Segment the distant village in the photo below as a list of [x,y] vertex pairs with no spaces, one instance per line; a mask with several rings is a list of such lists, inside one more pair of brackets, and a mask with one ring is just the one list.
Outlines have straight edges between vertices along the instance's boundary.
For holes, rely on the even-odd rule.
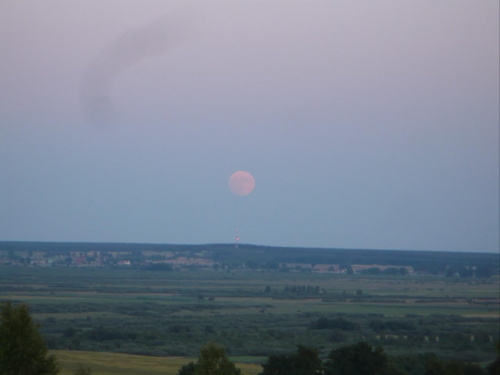
[[496,254],[476,253],[462,253],[368,250],[276,248],[248,245],[244,248],[229,244],[215,245],[163,245],[131,244],[104,244],[38,243],[6,243],[0,249],[0,266],[31,267],[125,267],[155,271],[178,271],[201,270],[227,271],[236,270],[255,270],[268,271],[361,274],[395,276],[418,275],[436,275],[465,278],[473,277],[486,278],[499,275],[499,262]]
[[79,251],[71,252],[51,253],[39,251],[0,251],[0,266],[30,266],[39,267],[62,266],[89,267],[114,266],[150,266],[156,264],[162,264],[180,267],[186,266],[213,267],[214,263],[209,259],[203,257],[203,254],[194,254],[188,257],[172,252],[165,252],[143,251],[140,252],[118,251],[111,252],[94,250],[96,251],[78,252]]
[[[58,266],[63,267],[136,267],[143,268],[147,267],[159,270],[222,269],[253,269],[262,268],[253,262],[246,262],[240,265],[229,265],[214,261],[207,252],[166,251],[142,251],[138,252],[124,251],[112,251],[63,252],[59,253],[38,251],[0,251],[0,266],[50,267]],[[365,272],[375,268],[382,272],[390,271],[394,274],[414,274],[413,266],[363,265],[348,265],[293,263],[281,263],[263,268],[274,269],[281,271],[296,272],[341,273],[356,273]]]

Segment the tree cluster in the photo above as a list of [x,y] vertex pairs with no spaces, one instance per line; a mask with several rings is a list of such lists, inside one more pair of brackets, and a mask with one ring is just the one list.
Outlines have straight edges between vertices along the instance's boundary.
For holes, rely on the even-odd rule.
[[288,293],[307,294],[319,294],[320,292],[320,287],[318,286],[304,285],[286,285],[284,288],[284,292]]
[[500,367],[500,348],[499,352],[499,358],[485,369],[477,364],[464,362],[456,359],[448,360],[442,359],[432,353],[405,357],[389,357],[381,346],[374,348],[366,342],[360,342],[356,344],[345,346],[330,352],[326,361],[322,362],[316,349],[299,345],[295,353],[269,356],[267,362],[262,365],[263,370],[259,375],[388,375],[498,375]]
[[202,347],[197,363],[190,362],[180,368],[177,375],[241,375],[241,371],[235,367],[234,363],[228,359],[224,348],[218,347],[215,343],[211,342]]
[[341,317],[337,318],[330,319],[325,317],[320,317],[317,321],[312,323],[310,327],[314,329],[328,329],[332,330],[353,331],[359,329],[359,324],[353,322],[345,319]]
[[391,331],[391,332],[396,331],[415,331],[416,329],[415,324],[411,321],[404,320],[396,321],[384,321],[379,320],[375,321],[371,321],[368,326],[376,332]]
[[262,365],[263,369],[262,375],[294,375],[317,374],[322,373],[322,362],[319,357],[318,350],[313,348],[310,348],[305,346],[299,345],[296,353],[275,355],[270,355],[266,363]]

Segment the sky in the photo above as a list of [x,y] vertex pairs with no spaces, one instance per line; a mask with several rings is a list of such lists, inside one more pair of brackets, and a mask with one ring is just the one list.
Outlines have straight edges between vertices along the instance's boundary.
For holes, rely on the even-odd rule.
[[[277,246],[489,252],[499,252],[499,3],[495,1],[432,0],[330,1],[281,1],[49,0],[43,1],[5,0],[0,3],[0,240],[36,241],[135,242],[182,244],[233,243],[237,228],[241,243]],[[240,170],[248,171],[255,177],[255,190],[245,197],[232,194],[227,184],[231,173]]]

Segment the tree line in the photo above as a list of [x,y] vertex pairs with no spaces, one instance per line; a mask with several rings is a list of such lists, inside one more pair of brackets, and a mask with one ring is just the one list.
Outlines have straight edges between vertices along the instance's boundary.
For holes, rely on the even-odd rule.
[[[365,342],[361,342],[330,351],[326,360],[322,360],[317,349],[298,344],[296,351],[288,354],[271,354],[262,366],[263,370],[259,375],[498,375],[500,371],[500,348],[498,359],[484,368],[478,364],[465,362],[458,359],[443,359],[432,353],[401,357],[392,357],[387,355],[382,346],[374,347]],[[179,368],[178,375],[241,375],[241,371],[228,359],[224,349],[213,343],[208,343],[201,351],[200,357],[196,363],[191,362]]]

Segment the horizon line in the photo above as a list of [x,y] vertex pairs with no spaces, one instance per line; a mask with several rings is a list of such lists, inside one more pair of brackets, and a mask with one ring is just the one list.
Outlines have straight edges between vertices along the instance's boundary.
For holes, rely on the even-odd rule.
[[[270,245],[243,243],[239,242],[238,247],[245,246],[275,248],[311,249],[332,250],[352,250],[375,251],[394,251],[417,252],[429,252],[434,253],[438,252],[447,253],[462,253],[485,254],[498,254],[500,251],[483,251],[461,250],[436,250],[400,249],[368,248],[342,247],[303,246]],[[234,246],[233,242],[224,243],[220,242],[208,243],[192,243],[188,244],[159,242],[131,242],[109,241],[77,241],[49,240],[0,240],[0,244],[5,243],[31,243],[76,244],[119,244],[142,245],[157,245],[180,246],[211,246],[215,245],[230,246]]]

